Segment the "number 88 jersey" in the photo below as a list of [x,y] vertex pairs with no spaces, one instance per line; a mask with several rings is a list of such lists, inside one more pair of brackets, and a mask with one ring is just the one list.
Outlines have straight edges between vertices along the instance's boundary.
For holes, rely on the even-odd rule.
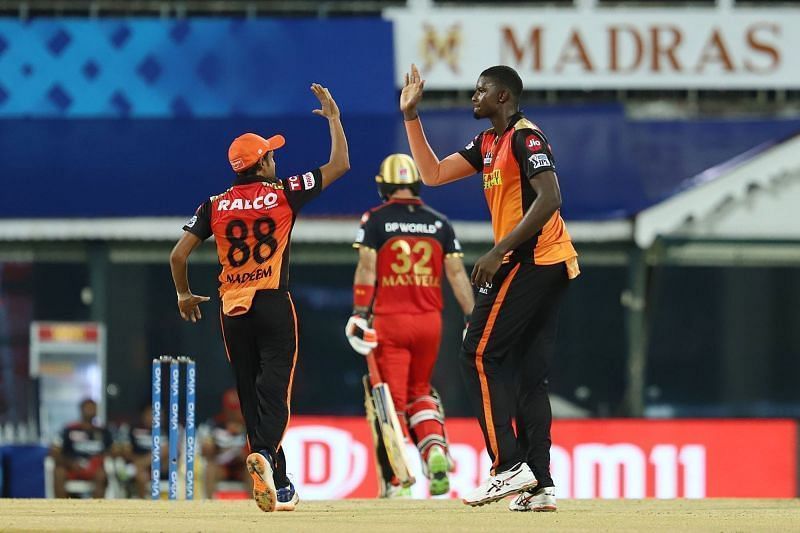
[[365,213],[362,217],[354,247],[359,248],[365,247],[376,251],[376,285],[372,312],[377,315],[398,313],[409,314],[439,311],[443,308],[441,285],[445,257],[451,255],[461,256],[462,252],[452,227],[446,217],[415,199],[393,199]]
[[183,229],[204,240],[214,234],[219,261],[222,267],[219,277],[223,312],[229,316],[241,315],[249,311],[254,294],[260,290],[288,290],[289,243],[296,216],[302,206],[321,192],[322,186],[321,174],[318,170],[272,182],[258,181],[242,181],[239,177],[230,189],[204,202]]

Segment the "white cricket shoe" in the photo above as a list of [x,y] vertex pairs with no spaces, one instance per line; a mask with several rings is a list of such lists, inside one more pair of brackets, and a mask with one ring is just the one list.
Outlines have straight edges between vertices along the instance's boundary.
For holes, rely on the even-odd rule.
[[555,492],[555,487],[547,487],[531,491],[526,491],[520,494],[510,502],[508,510],[524,512],[528,511],[543,512],[551,512],[557,510],[557,506]]
[[534,475],[526,463],[519,463],[510,469],[490,477],[476,489],[463,498],[464,503],[471,506],[479,506],[497,501],[507,496],[535,488],[538,483]]

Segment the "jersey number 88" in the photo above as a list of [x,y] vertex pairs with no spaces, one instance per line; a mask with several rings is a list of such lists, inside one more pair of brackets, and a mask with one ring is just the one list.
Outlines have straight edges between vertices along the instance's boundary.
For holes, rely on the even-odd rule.
[[[226,227],[226,238],[230,244],[227,255],[230,266],[238,267],[244,265],[251,257],[259,264],[263,263],[272,257],[277,249],[278,243],[274,236],[276,225],[273,219],[266,217],[261,217],[253,221],[252,231],[256,241],[253,246],[252,253],[247,243],[247,239],[249,235],[249,229],[244,221],[237,219],[231,220]],[[263,251],[264,245],[269,248],[268,254],[264,256]]]

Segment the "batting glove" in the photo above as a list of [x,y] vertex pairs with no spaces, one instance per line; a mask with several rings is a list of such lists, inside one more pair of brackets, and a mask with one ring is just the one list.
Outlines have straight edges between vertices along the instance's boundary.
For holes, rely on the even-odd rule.
[[362,315],[358,314],[354,314],[349,319],[345,328],[345,333],[352,348],[358,353],[367,356],[378,344],[378,340],[376,330],[369,326],[368,320]]

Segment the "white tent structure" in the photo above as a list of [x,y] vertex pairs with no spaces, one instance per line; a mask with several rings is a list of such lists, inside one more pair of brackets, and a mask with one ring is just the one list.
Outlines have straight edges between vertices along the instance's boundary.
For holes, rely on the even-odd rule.
[[636,246],[631,262],[630,288],[623,296],[623,303],[628,309],[628,345],[629,349],[627,407],[629,414],[636,416],[644,415],[644,395],[647,354],[647,319],[648,269],[661,265],[679,266],[751,267],[800,266],[800,134],[784,140],[759,146],[729,161],[710,169],[687,181],[683,190],[671,197],[639,213],[633,221],[633,235]]

